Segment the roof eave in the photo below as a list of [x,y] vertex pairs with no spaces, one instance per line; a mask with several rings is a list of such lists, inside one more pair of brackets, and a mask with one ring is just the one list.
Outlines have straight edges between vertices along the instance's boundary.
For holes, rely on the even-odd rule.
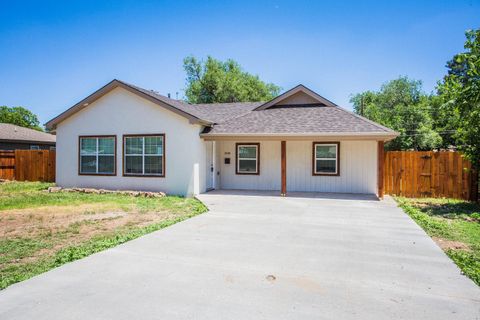
[[32,143],[36,144],[40,144],[55,145],[56,143],[56,141],[52,141],[34,140],[14,139],[0,139],[0,142],[11,143],[19,143],[32,144]]
[[303,139],[326,138],[337,138],[346,140],[350,139],[357,140],[365,139],[370,140],[389,141],[394,139],[400,134],[396,132],[312,132],[308,133],[206,133],[200,134],[200,137],[209,140],[214,140],[220,138],[225,138],[229,139],[236,138],[269,138],[267,139],[284,137],[287,138],[294,138],[297,140]]

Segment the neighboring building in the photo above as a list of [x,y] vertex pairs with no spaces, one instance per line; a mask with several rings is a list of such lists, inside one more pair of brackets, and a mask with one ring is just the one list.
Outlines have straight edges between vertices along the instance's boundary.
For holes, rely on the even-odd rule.
[[213,189],[277,190],[283,193],[295,191],[382,194],[381,186],[383,155],[383,143],[396,137],[396,132],[343,109],[302,85],[296,87],[268,102],[193,104],[168,98],[153,91],[143,89],[118,80],[114,80],[47,123],[47,128],[57,132],[57,185],[67,187],[92,187],[114,189],[160,190],[171,194],[194,195]]
[[7,123],[0,123],[0,150],[33,149],[31,150],[50,149],[55,149],[56,139],[55,135],[11,124]]

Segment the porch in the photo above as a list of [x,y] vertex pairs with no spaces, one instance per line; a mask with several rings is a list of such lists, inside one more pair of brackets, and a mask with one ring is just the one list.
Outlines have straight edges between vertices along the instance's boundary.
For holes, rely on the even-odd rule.
[[[377,196],[372,194],[339,193],[319,192],[304,192],[292,191],[288,193],[288,197],[294,199],[294,198],[303,199],[313,199],[336,200],[345,200],[352,201],[350,200],[363,201],[377,201],[379,200]],[[213,199],[217,196],[227,196],[250,197],[274,198],[283,196],[276,190],[246,190],[224,189],[212,189],[201,195],[203,196],[207,196]]]
[[234,139],[209,139],[205,141],[206,147],[206,190],[216,190],[241,192],[247,190],[269,192],[273,195],[287,195],[300,196],[305,193],[365,194],[383,196],[383,141],[369,140],[335,140],[324,137],[315,137],[299,139],[288,138],[275,140],[263,137],[247,137]]

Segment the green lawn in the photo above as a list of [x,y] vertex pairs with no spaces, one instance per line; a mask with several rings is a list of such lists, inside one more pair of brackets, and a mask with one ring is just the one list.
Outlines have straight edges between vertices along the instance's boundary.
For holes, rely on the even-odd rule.
[[477,204],[459,200],[447,199],[433,199],[429,198],[421,199],[410,199],[398,197],[396,200],[404,211],[408,214],[433,238],[452,260],[457,264],[464,274],[473,280],[476,284],[480,286],[480,206]]
[[47,193],[47,188],[53,184],[36,182],[9,182],[0,184],[0,289],[66,263],[106,249],[168,226],[206,211],[206,207],[198,200],[172,196],[157,198],[134,197],[126,195],[106,194],[93,194],[69,192]]

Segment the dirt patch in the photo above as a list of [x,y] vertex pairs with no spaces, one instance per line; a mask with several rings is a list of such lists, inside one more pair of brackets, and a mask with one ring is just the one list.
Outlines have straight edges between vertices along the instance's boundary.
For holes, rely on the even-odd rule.
[[59,250],[66,247],[82,243],[96,236],[107,234],[126,229],[145,226],[168,219],[172,218],[176,215],[165,211],[140,212],[133,209],[126,211],[113,204],[84,204],[76,206],[51,206],[25,209],[5,210],[0,212],[0,239],[7,241],[11,239],[32,239],[47,244],[47,246],[35,251],[27,257],[0,263],[0,270],[9,265],[31,262],[45,256],[52,255]]
[[120,211],[117,207],[107,204],[84,204],[76,206],[51,206],[35,208],[7,210],[0,212],[0,237],[31,237],[39,234],[43,234],[49,230],[53,232],[66,228],[72,224],[87,220],[93,221],[111,218],[117,216],[122,216],[127,213]]
[[462,242],[458,241],[447,240],[435,237],[431,238],[444,250],[461,250],[470,251],[470,247],[466,244]]

